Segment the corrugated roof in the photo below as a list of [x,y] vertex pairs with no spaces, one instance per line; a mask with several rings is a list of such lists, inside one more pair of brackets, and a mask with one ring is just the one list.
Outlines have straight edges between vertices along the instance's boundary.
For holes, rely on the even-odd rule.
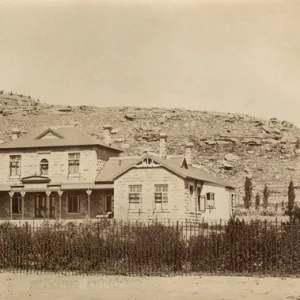
[[118,159],[114,158],[107,161],[102,169],[96,178],[95,182],[99,183],[102,182],[111,182],[124,173],[130,169],[140,161],[147,157],[151,158],[159,163],[167,169],[184,178],[189,178],[194,179],[227,187],[233,188],[230,184],[214,176],[213,175],[198,168],[189,166],[187,169],[182,167],[181,166],[183,160],[183,156],[179,161],[179,156],[175,159],[166,159],[148,154],[146,154],[138,158],[132,158],[122,159],[121,157]]
[[[52,128],[38,128],[19,138],[15,140],[12,140],[0,145],[0,149],[9,149],[32,148],[43,148],[67,146],[98,146],[108,148],[114,150],[118,152],[124,152],[117,148],[106,145],[96,140],[84,133],[80,131],[73,127],[61,127],[56,129]],[[45,139],[38,138],[48,133],[49,132],[57,136],[57,138]]]

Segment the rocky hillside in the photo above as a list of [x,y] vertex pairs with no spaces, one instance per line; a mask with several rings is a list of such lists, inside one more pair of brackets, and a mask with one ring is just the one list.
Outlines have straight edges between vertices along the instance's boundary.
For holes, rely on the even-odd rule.
[[247,115],[201,111],[193,111],[174,109],[120,107],[116,108],[103,108],[83,106],[65,107],[41,103],[26,96],[0,91],[0,139],[4,142],[11,138],[11,130],[16,127],[20,129],[23,134],[38,126],[56,126],[73,125],[86,132],[102,139],[103,135],[103,125],[108,123],[112,125],[113,142],[124,151],[125,155],[137,154],[142,153],[145,148],[157,151],[159,144],[159,131],[165,131],[168,136],[168,152],[174,154],[182,154],[184,150],[184,143],[191,140],[194,144],[194,163],[211,172],[217,174],[243,190],[245,176],[252,176],[255,188],[261,189],[266,182],[270,186],[276,186],[282,191],[286,191],[289,180],[293,179],[297,185],[300,168],[300,144],[297,140],[300,135],[300,130],[291,123],[275,119],[265,120],[258,119]]

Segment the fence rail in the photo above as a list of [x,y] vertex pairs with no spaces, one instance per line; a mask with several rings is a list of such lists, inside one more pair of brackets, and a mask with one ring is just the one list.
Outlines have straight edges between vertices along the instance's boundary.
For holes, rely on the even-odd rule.
[[259,221],[243,222],[232,220],[226,223],[220,221],[212,224],[204,223],[177,222],[167,223],[127,223],[105,220],[97,222],[77,224],[73,223],[63,224],[58,223],[54,224],[45,223],[40,225],[28,224],[17,225],[7,222],[0,225],[0,269],[18,272],[65,272],[87,274],[134,275],[211,274],[273,275],[271,276],[300,275],[300,225],[280,222],[263,222]]

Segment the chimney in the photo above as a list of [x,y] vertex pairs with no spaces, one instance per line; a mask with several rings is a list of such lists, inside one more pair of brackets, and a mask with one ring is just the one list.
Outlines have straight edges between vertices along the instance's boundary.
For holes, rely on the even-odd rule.
[[105,144],[110,146],[111,144],[111,132],[112,126],[108,124],[103,127],[104,129],[104,142]]
[[20,135],[20,130],[16,128],[15,127],[12,131],[12,140],[16,140]]
[[162,158],[166,158],[167,154],[166,147],[166,141],[167,135],[164,133],[160,133],[160,153],[159,153]]
[[185,158],[188,165],[191,166],[192,164],[192,153],[193,143],[187,143],[185,146]]

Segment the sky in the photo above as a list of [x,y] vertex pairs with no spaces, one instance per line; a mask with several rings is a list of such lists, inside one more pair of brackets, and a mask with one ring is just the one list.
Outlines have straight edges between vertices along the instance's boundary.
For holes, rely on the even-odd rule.
[[108,1],[26,0],[0,0],[0,89],[21,93],[51,104],[76,105],[167,107],[250,114],[257,117],[268,118],[274,117],[293,122],[300,127],[300,0],[294,0],[159,0],[112,0]]

